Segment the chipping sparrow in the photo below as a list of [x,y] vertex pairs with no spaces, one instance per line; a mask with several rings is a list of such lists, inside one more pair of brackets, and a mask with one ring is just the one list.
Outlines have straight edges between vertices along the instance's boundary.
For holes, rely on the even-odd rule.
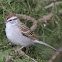
[[39,40],[35,33],[30,30],[26,25],[22,23],[16,15],[12,14],[11,14],[7,16],[6,19],[5,24],[6,22],[6,27],[5,32],[6,30],[6,35],[9,40],[10,41],[15,44],[17,45],[24,46],[25,46],[25,47],[33,44],[36,43],[42,44],[54,50],[57,50],[55,48]]

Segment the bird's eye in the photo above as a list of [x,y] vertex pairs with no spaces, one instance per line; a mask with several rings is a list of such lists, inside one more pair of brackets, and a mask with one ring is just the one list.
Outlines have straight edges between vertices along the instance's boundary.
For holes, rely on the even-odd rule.
[[14,19],[12,20],[14,20],[18,19],[16,18]]
[[8,21],[13,21],[11,20],[10,20]]

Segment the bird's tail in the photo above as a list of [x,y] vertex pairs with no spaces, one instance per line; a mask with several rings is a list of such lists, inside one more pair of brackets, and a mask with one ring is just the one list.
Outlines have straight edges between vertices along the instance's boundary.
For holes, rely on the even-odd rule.
[[35,40],[34,43],[38,43],[46,46],[56,51],[57,51],[55,48],[51,46],[46,43],[45,43],[42,41]]

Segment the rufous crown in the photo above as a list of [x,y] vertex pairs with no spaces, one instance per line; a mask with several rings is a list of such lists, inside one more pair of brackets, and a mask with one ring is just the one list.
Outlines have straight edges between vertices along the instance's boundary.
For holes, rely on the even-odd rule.
[[17,16],[15,14],[11,14],[6,17],[7,20],[13,16]]

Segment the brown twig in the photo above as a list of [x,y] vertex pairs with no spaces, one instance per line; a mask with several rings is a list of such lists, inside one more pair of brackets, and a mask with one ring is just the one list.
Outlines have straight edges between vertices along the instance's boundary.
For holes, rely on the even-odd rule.
[[53,13],[49,13],[48,15],[44,15],[43,18],[38,19],[39,22],[42,23],[47,23],[48,19],[49,21],[53,15]]
[[52,8],[54,9],[56,5],[56,0],[53,0],[53,3]]
[[62,15],[62,10],[59,10],[59,14]]
[[62,47],[60,48],[59,49],[49,61],[50,62],[56,62],[57,58],[58,60],[61,55],[62,57]]
[[14,56],[8,56],[10,57],[6,58],[5,62],[10,62],[16,57]]
[[[44,9],[47,9],[53,6],[55,4],[53,3],[50,4],[44,7]],[[62,4],[62,1],[58,2],[56,2],[55,5],[57,5]]]
[[[49,20],[50,20],[53,15],[53,12],[49,13],[48,15],[44,15],[42,19],[41,17],[39,20],[39,22],[43,23],[47,23],[48,21]],[[45,9],[50,7],[51,5],[52,7],[52,11],[54,11],[54,10],[56,3],[57,5],[56,0],[53,0],[55,1],[51,0],[53,1],[53,5],[52,4],[45,7],[44,6]]]

